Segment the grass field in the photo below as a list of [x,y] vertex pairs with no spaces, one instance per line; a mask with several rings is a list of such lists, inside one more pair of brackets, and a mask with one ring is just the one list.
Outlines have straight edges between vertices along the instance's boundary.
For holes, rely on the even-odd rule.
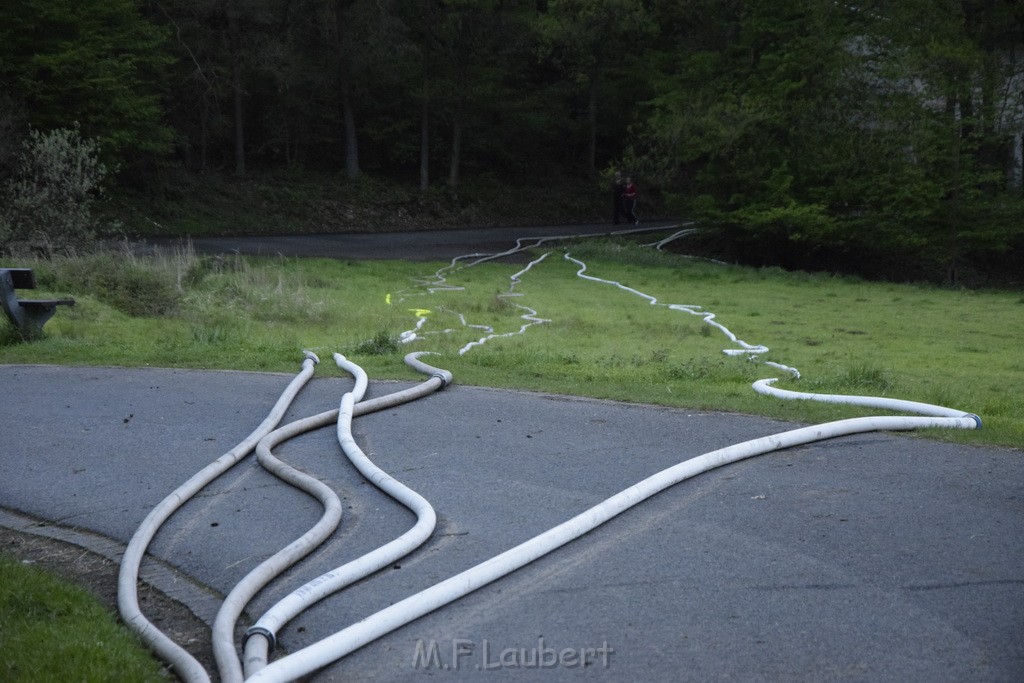
[[[780,377],[779,387],[808,392],[871,395],[933,403],[980,414],[985,428],[973,433],[934,432],[931,437],[1017,447],[1024,445],[1024,404],[1015,393],[1024,379],[1024,357],[1017,342],[1024,336],[1024,292],[988,292],[869,282],[821,275],[743,268],[698,261],[623,242],[591,241],[557,248],[512,281],[537,251],[519,263],[441,264],[199,256],[187,250],[148,257],[125,253],[33,264],[49,291],[77,298],[78,306],[61,310],[46,327],[46,339],[25,344],[9,326],[0,337],[0,362],[209,368],[295,372],[306,348],[327,359],[338,350],[363,366],[373,378],[414,379],[401,358],[413,349],[437,352],[430,362],[453,372],[456,382],[714,410],[733,411],[810,422],[879,412],[841,406],[777,400],[754,393],[750,383],[763,377]],[[768,347],[766,353],[727,355],[725,350],[741,348],[705,317],[750,345]],[[586,275],[622,285],[582,279],[564,252],[587,264]],[[545,321],[520,330],[526,309]],[[765,362],[777,363],[799,370],[799,380]],[[340,373],[331,363],[323,363],[317,373]],[[400,335],[415,331],[418,339],[401,344]],[[459,352],[489,334],[503,335]]]

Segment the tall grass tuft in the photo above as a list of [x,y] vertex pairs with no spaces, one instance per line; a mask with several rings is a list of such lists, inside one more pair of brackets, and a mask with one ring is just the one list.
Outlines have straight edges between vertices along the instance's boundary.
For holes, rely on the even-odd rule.
[[354,354],[374,356],[382,356],[395,353],[399,349],[399,344],[395,336],[386,330],[379,330],[372,338],[354,345],[351,349],[350,353]]
[[892,390],[895,385],[890,372],[870,362],[857,362],[844,368],[836,383],[837,388],[842,391],[865,393],[872,392],[883,395]]
[[43,261],[34,266],[39,273],[40,283],[50,289],[73,291],[93,297],[130,316],[147,317],[167,316],[179,311],[183,291],[177,286],[175,274],[153,262],[109,252],[102,252],[74,258],[63,257],[50,261]]

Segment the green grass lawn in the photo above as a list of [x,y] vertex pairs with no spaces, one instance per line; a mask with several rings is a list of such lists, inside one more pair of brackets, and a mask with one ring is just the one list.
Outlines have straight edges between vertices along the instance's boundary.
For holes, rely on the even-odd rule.
[[172,681],[160,664],[150,656],[135,636],[117,624],[115,617],[107,612],[96,598],[83,590],[11,558],[0,555],[0,645],[3,655],[0,665],[0,679],[12,683],[37,683],[43,681]]
[[[34,264],[42,283],[54,293],[75,296],[78,306],[59,310],[40,341],[24,344],[9,327],[0,336],[0,362],[209,368],[295,372],[306,348],[328,359],[337,350],[364,366],[372,378],[416,378],[401,360],[409,350],[437,352],[431,363],[452,371],[458,383],[551,392],[673,406],[740,412],[810,422],[879,412],[851,407],[779,400],[754,393],[751,382],[764,377],[780,377],[779,387],[810,392],[882,396],[944,405],[981,415],[985,429],[969,433],[934,432],[931,437],[1019,447],[1024,446],[1024,404],[1016,394],[1024,379],[1024,357],[1017,342],[1024,336],[1024,293],[959,290],[736,267],[693,260],[622,242],[593,241],[557,248],[512,283],[511,277],[526,265],[489,262],[473,266],[397,262],[351,262],[313,259],[201,257],[187,251],[148,258],[125,254]],[[521,306],[530,307],[547,323],[458,352],[488,333],[467,325],[489,326],[496,334],[515,333],[525,323]],[[707,313],[742,341],[770,349],[759,355],[727,356],[737,345],[702,318]],[[565,250],[587,263],[587,275],[617,282],[657,299],[657,304],[622,288],[577,277],[578,266],[564,258]],[[413,343],[397,343],[400,334],[414,329],[425,318]],[[765,364],[766,360],[798,369],[800,379]],[[699,307],[701,316],[670,308],[669,304]],[[341,373],[330,363],[323,363],[317,373]]]

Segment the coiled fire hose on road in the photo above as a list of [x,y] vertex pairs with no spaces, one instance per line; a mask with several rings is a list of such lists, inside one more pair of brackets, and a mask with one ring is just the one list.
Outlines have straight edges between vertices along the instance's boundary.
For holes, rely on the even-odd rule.
[[169,663],[183,680],[200,682],[209,680],[209,675],[198,661],[153,625],[141,611],[138,602],[138,576],[142,560],[146,550],[159,529],[170,516],[208,484],[247,456],[261,439],[278,424],[297,394],[310,378],[319,359],[312,352],[307,352],[301,371],[288,385],[265,420],[244,440],[228,452],[201,470],[170,494],[149,513],[138,528],[127,546],[120,564],[118,583],[118,608],[124,622],[164,661]]
[[[774,451],[852,434],[876,431],[901,431],[928,428],[976,429],[982,425],[979,416],[948,408],[922,403],[872,397],[810,394],[783,390],[772,386],[776,379],[764,379],[754,383],[756,392],[790,400],[813,400],[911,412],[918,416],[881,416],[854,418],[799,428],[737,444],[688,459],[643,480],[565,522],[513,548],[380,611],[320,641],[269,664],[267,658],[280,627],[312,603],[378,570],[392,560],[378,560],[390,553],[409,553],[430,535],[435,515],[427,502],[413,492],[406,505],[417,514],[417,525],[395,540],[302,586],[269,610],[247,634],[244,647],[246,680],[286,681],[306,676],[372,641],[470,593],[571,542],[632,507],[675,484],[715,468]],[[338,496],[318,482],[309,489],[325,488],[318,496],[325,507],[325,519],[310,532],[258,568],[232,591],[215,624],[214,644],[224,681],[243,680],[233,639],[234,624],[245,605],[268,581],[316,547],[310,537],[331,532],[341,518]],[[360,403],[366,382],[365,372],[341,358],[337,363],[356,377],[356,389],[343,398],[341,408],[298,421],[260,439],[257,453],[266,452],[265,462],[288,468],[269,453],[274,446],[305,431],[336,422],[341,445],[350,459],[369,479],[386,483],[390,478],[372,465],[351,438],[351,418],[412,399],[401,396],[419,388]],[[768,348],[743,342],[700,307],[658,303],[653,297],[619,283],[586,275],[584,264],[565,253],[565,258],[579,264],[578,278],[613,285],[653,304],[699,316],[740,347],[723,351],[729,355],[761,355]],[[173,664],[185,680],[209,680],[197,662],[200,673],[180,662]],[[425,384],[444,385],[452,380],[449,373],[426,366],[419,370],[433,375]],[[774,363],[764,363],[798,375],[797,370]],[[408,355],[405,361],[415,367],[417,353]],[[309,545],[302,555],[296,555],[296,547]],[[282,565],[269,572],[269,562]],[[331,510],[337,500],[337,521]]]
[[418,360],[426,351],[407,354],[404,361],[412,368],[431,377],[417,386],[368,401],[362,401],[368,382],[365,372],[339,354],[334,354],[338,365],[356,375],[355,388],[344,395],[340,408],[299,420],[266,435],[258,444],[256,450],[260,463],[273,474],[317,498],[324,507],[324,512],[317,524],[295,541],[263,562],[248,574],[232,589],[219,610],[213,625],[213,647],[221,679],[226,682],[243,680],[243,670],[234,643],[234,626],[245,607],[255,595],[274,579],[325,541],[337,527],[341,519],[341,503],[337,495],[319,480],[295,470],[272,455],[271,449],[286,440],[315,429],[337,423],[343,450],[356,467],[380,488],[414,510],[420,519],[410,532],[372,553],[307,584],[277,605],[247,633],[246,658],[252,660],[251,667],[259,667],[276,636],[277,629],[311,604],[378,569],[375,565],[380,562],[386,565],[390,556],[398,551],[402,557],[420,545],[432,531],[436,517],[425,499],[390,477],[370,462],[351,438],[351,421],[353,417],[402,404],[428,395],[448,385],[452,378],[450,373]]
[[887,416],[854,418],[805,427],[751,440],[691,458],[639,482],[569,520],[509,550],[380,611],[336,633],[254,673],[247,681],[291,681],[332,663],[364,645],[476,590],[510,573],[576,539],[625,511],[675,484],[715,468],[774,451],[846,435],[875,431],[902,431],[933,427],[973,429],[981,425],[976,415],[961,413],[955,417],[909,417]]
[[[244,652],[244,668],[247,677],[267,665],[269,647],[273,645],[279,628],[317,601],[391,564],[415,550],[429,538],[436,524],[436,513],[427,500],[393,478],[371,462],[354,441],[351,431],[352,418],[355,412],[350,394],[343,396],[337,424],[338,439],[347,457],[362,474],[379,488],[411,510],[417,517],[416,525],[396,539],[309,582],[286,597],[271,608],[247,631]],[[335,353],[338,365],[355,376],[358,382],[366,376],[362,368]]]

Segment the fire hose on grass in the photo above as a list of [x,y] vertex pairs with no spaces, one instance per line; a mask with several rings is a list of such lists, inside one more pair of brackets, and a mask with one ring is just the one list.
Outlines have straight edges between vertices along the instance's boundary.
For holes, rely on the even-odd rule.
[[[388,491],[417,514],[417,525],[395,540],[304,585],[271,608],[245,636],[245,680],[287,681],[305,676],[392,631],[497,580],[589,532],[628,509],[675,484],[712,469],[778,450],[857,433],[935,428],[976,429],[982,425],[979,416],[941,406],[875,397],[810,394],[783,390],[772,386],[776,379],[764,379],[754,383],[754,391],[784,399],[825,401],[916,413],[916,416],[881,416],[854,418],[795,429],[745,442],[690,458],[652,475],[565,522],[517,546],[376,613],[284,658],[268,663],[269,650],[275,643],[277,630],[310,605],[415,549],[430,535],[436,516],[427,502],[409,489],[405,499]],[[336,422],[342,449],[357,468],[378,485],[391,484],[404,488],[369,462],[351,437],[351,417],[413,399],[404,395],[432,384],[425,394],[450,382],[450,374],[422,364],[417,368],[414,353],[405,362],[433,377],[418,388],[360,403],[367,380],[361,368],[337,356],[338,365],[356,376],[356,388],[342,399],[341,408],[302,420],[263,437],[257,449],[262,461],[277,461],[269,452],[273,446],[304,431]],[[311,536],[329,535],[338,524],[330,508],[336,506],[340,521],[340,503],[333,492],[319,493],[328,520],[256,569],[232,591],[221,610],[214,630],[215,648],[224,681],[243,679],[233,641],[234,624],[245,604],[271,579],[321,543],[312,541]],[[619,283],[585,275],[586,265],[566,254],[565,258],[579,264],[578,278],[608,284],[647,299],[648,303],[702,317],[705,323],[721,330],[738,348],[724,350],[725,354],[757,356],[768,351],[766,347],[748,344],[731,333],[701,307],[660,304],[656,299]],[[797,370],[775,363],[764,363],[785,370],[798,377]],[[542,257],[512,277],[514,283]],[[496,258],[501,254],[479,259],[470,265]],[[325,486],[308,483],[311,492]],[[518,242],[513,252],[527,248]]]

